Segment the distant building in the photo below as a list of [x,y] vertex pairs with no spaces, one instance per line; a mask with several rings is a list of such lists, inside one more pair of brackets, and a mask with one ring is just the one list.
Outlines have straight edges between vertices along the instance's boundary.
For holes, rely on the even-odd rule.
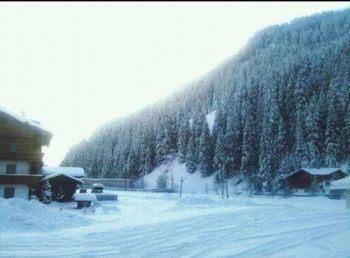
[[303,195],[324,194],[328,194],[329,190],[330,182],[336,180],[343,178],[348,175],[339,168],[331,168],[327,167],[325,168],[302,168],[297,170],[293,172],[285,178],[288,185],[292,188],[294,195]]
[[38,195],[40,192],[41,169],[43,165],[43,159],[42,146],[48,146],[53,135],[41,126],[39,122],[27,118],[23,115],[17,114],[4,108],[0,107],[0,197],[8,198],[15,197],[28,199],[31,192]]
[[340,196],[344,195],[346,199],[346,207],[349,208],[350,208],[350,176],[347,177],[339,180],[337,180],[332,182],[330,186],[331,192],[334,196],[340,195]]

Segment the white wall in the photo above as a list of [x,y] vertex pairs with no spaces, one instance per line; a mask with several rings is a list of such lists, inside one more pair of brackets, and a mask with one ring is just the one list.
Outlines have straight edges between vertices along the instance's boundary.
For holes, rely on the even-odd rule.
[[16,174],[29,174],[29,162],[27,161],[7,161],[1,160],[0,163],[0,174],[6,174],[6,165],[10,163],[11,164],[15,164],[17,165],[16,170]]
[[7,185],[0,184],[0,198],[3,198],[4,196],[4,189],[6,186],[10,187],[14,187],[15,188],[14,195],[15,198],[19,198],[28,199],[29,191],[29,187],[25,185]]

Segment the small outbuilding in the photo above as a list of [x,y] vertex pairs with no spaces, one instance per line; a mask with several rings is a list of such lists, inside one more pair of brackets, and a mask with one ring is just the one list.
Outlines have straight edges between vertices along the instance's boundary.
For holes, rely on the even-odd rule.
[[288,184],[293,190],[295,195],[305,195],[324,194],[328,194],[329,190],[330,182],[341,179],[347,176],[347,174],[339,168],[332,168],[329,167],[325,168],[302,168],[297,170],[293,172],[285,178]]
[[84,182],[79,178],[84,177],[85,174],[83,169],[78,167],[43,167],[42,172],[44,176],[41,181],[46,181],[50,182],[53,200],[62,201],[71,201],[72,197],[79,185],[82,185]]

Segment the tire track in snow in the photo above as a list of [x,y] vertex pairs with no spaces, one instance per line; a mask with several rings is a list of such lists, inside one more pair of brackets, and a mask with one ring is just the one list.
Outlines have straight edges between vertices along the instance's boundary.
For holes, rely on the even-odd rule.
[[[346,213],[341,213],[334,215],[331,211],[315,213],[315,211],[289,208],[275,207],[256,207],[251,210],[244,210],[192,217],[176,221],[114,229],[104,232],[81,234],[74,234],[74,237],[61,232],[56,232],[40,234],[24,234],[25,238],[20,243],[17,239],[20,235],[1,237],[0,242],[2,247],[0,251],[0,257],[113,257],[201,257],[264,257],[285,251],[308,242],[344,232],[350,236],[350,219]],[[338,253],[325,247],[324,252],[325,256],[335,257]]]

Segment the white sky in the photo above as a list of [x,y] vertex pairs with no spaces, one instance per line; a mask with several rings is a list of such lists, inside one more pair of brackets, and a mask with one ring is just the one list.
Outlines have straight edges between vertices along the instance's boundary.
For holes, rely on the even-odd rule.
[[27,116],[33,117],[54,134],[52,141],[44,157],[45,164],[58,165],[72,145],[89,136],[100,124],[115,118],[125,116],[161,99],[204,74],[238,51],[257,30],[272,24],[287,22],[294,18],[311,14],[325,10],[337,9],[349,6],[350,2],[286,2],[282,3],[270,2],[261,3],[255,2],[192,2],[134,3],[106,2],[66,3],[62,2],[30,3],[18,2],[14,3],[0,3],[0,105],[16,111],[24,111]]

